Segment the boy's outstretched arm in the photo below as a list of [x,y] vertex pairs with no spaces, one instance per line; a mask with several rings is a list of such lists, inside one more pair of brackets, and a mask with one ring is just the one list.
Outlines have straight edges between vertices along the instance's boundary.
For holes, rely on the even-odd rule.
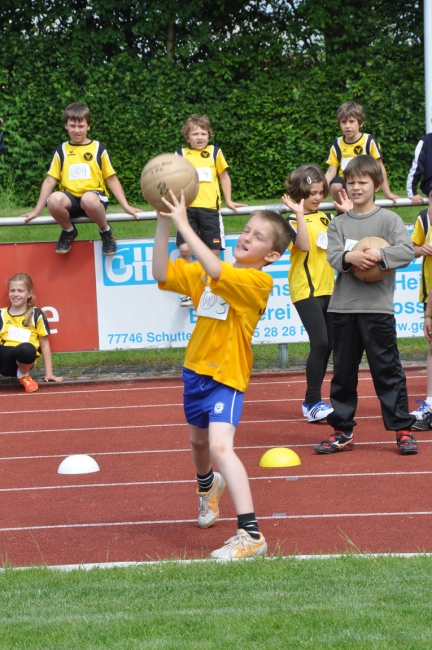
[[227,170],[225,169],[219,176],[220,181],[222,188],[222,190],[227,207],[231,209],[236,212],[238,207],[246,207],[248,204],[241,203],[237,203],[232,201],[232,189],[231,180]]
[[392,193],[389,184],[386,169],[383,163],[381,157],[377,160],[381,167],[384,179],[382,185],[382,189],[384,194],[386,198],[392,201],[395,206],[396,204],[396,199],[401,197],[399,195]]
[[143,211],[139,209],[131,206],[128,202],[124,193],[121,183],[116,175],[110,175],[106,180],[108,185],[116,199],[125,212],[132,215],[136,220],[140,220],[139,219],[138,213]]
[[158,213],[157,224],[154,245],[152,265],[152,270],[153,278],[159,282],[165,282],[166,280],[168,263],[168,246],[171,222],[169,218],[162,216]]
[[31,211],[20,216],[25,217],[26,223],[37,217],[46,205],[48,197],[49,197],[57,183],[57,179],[49,175],[45,179],[42,184],[39,197],[35,208]]
[[221,262],[192,229],[188,221],[183,190],[181,193],[180,203],[170,189],[172,204],[167,201],[162,197],[163,201],[167,207],[167,212],[161,212],[162,217],[169,217],[176,228],[181,234],[186,243],[188,244],[194,256],[201,264],[206,272],[211,278],[216,280],[220,277],[222,270],[222,266]]

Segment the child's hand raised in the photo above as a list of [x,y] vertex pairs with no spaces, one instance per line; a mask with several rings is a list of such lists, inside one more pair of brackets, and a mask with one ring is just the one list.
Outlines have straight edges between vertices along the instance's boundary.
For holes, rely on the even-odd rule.
[[353,204],[352,202],[348,197],[346,190],[342,190],[342,191],[338,193],[339,197],[339,203],[334,200],[334,204],[338,211],[343,212],[347,212],[353,208]]
[[178,230],[180,230],[182,224],[188,224],[185,202],[184,193],[182,189],[181,191],[180,202],[176,197],[173,191],[169,190],[170,195],[172,203],[167,200],[162,196],[162,200],[169,210],[169,212],[162,212],[158,213],[163,217],[167,218],[166,217],[170,218]]
[[288,195],[284,194],[283,196],[282,194],[282,199],[283,203],[296,215],[297,219],[299,215],[304,217],[304,199],[301,200],[299,204],[294,203]]

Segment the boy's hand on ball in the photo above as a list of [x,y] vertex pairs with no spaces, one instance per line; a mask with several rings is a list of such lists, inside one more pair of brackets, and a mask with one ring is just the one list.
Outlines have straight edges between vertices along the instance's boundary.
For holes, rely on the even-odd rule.
[[171,198],[171,203],[162,196],[162,202],[166,205],[170,212],[159,212],[164,217],[169,217],[177,228],[183,223],[188,223],[185,202],[184,193],[181,189],[180,202],[176,197],[173,191],[169,189],[169,193]]
[[[346,262],[359,269],[364,270],[371,268],[378,262],[376,261],[381,261],[381,257],[380,252],[376,249],[372,249],[368,248],[364,250],[353,250],[348,253],[345,257]],[[376,259],[376,253],[380,254],[379,255],[380,259]],[[372,252],[374,250],[375,254]]]

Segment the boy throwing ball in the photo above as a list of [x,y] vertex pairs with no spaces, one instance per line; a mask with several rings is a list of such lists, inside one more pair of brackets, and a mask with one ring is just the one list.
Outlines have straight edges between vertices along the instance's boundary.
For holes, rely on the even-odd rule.
[[[259,531],[246,470],[234,450],[234,435],[241,416],[244,394],[249,382],[253,360],[251,341],[254,330],[265,309],[273,284],[271,276],[260,269],[279,259],[290,243],[291,237],[288,223],[277,213],[266,210],[253,213],[238,240],[234,254],[236,260],[234,264],[220,261],[194,231],[188,221],[183,194],[179,203],[171,192],[173,205],[165,201],[168,211],[158,215],[153,262],[153,276],[158,281],[160,289],[186,294],[191,297],[198,316],[197,323],[187,347],[183,371],[185,416],[189,426],[192,456],[196,468],[198,485],[199,528],[211,527],[219,517],[218,503],[226,484],[230,492],[238,518],[237,533],[220,548],[211,553],[212,558],[227,560],[264,555],[268,549],[265,538]],[[171,221],[188,245],[197,261],[190,264],[180,257],[174,264],[168,257],[168,245]],[[220,473],[213,471],[212,462],[218,467]]]

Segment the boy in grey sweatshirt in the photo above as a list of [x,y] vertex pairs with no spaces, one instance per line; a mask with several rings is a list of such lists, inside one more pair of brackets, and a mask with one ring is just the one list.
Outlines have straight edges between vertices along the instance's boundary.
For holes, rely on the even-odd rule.
[[[314,447],[319,455],[354,449],[353,427],[357,425],[354,419],[357,403],[358,368],[365,350],[376,393],[379,399],[385,428],[396,432],[396,442],[400,453],[404,455],[418,453],[418,447],[410,429],[416,418],[409,413],[405,374],[400,362],[397,345],[393,301],[396,268],[408,266],[414,256],[413,244],[402,219],[396,214],[375,205],[374,197],[383,180],[381,168],[371,156],[359,155],[348,164],[345,171],[347,191],[341,195],[341,205],[349,210],[329,223],[327,258],[331,266],[339,271],[328,311],[333,313],[333,358],[334,374],[331,384],[330,397],[334,411],[327,416],[327,421],[335,429],[328,439]],[[352,271],[352,266],[364,271],[376,265],[391,272],[377,282],[365,282],[357,278]],[[356,243],[367,236],[381,237],[389,243],[389,247],[353,249]]]

